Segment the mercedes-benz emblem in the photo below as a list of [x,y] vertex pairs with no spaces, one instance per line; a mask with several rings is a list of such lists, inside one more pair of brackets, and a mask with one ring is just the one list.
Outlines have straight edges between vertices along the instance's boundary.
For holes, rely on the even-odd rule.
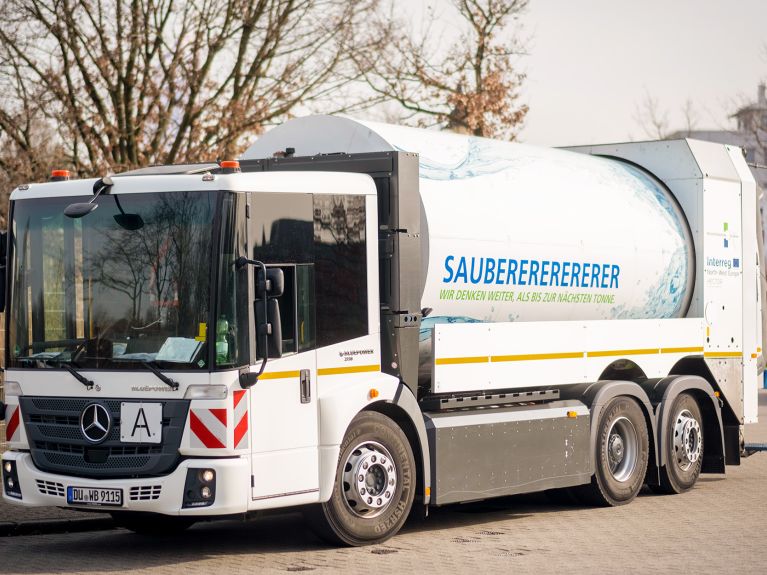
[[99,443],[103,441],[108,437],[112,423],[111,417],[109,411],[101,404],[94,403],[87,406],[83,411],[80,418],[80,424],[81,430],[85,438],[92,443]]

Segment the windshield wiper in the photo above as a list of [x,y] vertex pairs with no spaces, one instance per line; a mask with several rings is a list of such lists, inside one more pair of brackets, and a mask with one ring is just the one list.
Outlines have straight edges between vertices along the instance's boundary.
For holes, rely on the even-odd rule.
[[62,367],[66,370],[76,379],[84,385],[85,385],[88,390],[92,389],[94,385],[93,381],[88,379],[81,374],[70,365],[69,363],[59,362],[60,367]]
[[145,361],[141,361],[140,364],[145,367],[151,371],[162,381],[170,387],[173,391],[177,391],[179,387],[179,383],[163,374],[162,372],[149,362]]

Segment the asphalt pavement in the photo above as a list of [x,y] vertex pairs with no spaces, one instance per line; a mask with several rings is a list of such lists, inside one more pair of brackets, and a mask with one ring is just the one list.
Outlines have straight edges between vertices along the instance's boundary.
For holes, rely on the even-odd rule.
[[[499,499],[435,509],[425,521],[414,514],[400,534],[382,545],[356,549],[328,547],[307,530],[298,515],[271,516],[243,522],[232,520],[198,524],[180,537],[143,538],[122,529],[111,529],[95,524],[89,532],[52,533],[0,538],[0,567],[4,573],[112,573],[116,572],[194,574],[315,571],[319,573],[343,572],[444,573],[480,572],[487,573],[625,573],[764,573],[767,559],[764,531],[767,514],[767,452],[744,459],[740,467],[728,467],[726,475],[705,475],[689,493],[675,496],[656,496],[645,490],[632,504],[613,509],[555,505],[540,494]],[[767,391],[760,392],[760,423],[746,427],[747,442],[767,443]],[[52,509],[54,519],[78,517],[86,514]],[[0,505],[0,521],[4,521],[9,505]]]

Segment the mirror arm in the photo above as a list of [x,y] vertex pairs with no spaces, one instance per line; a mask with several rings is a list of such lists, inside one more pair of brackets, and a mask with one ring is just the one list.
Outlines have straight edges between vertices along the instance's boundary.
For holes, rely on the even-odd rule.
[[[269,343],[268,339],[269,331],[268,323],[265,330],[258,329],[257,337],[263,336],[263,349],[264,355],[261,366],[258,372],[241,372],[239,378],[241,388],[247,389],[256,384],[260,376],[264,373],[268,358],[268,347]],[[268,298],[266,295],[269,286],[268,284],[266,267],[264,263],[258,260],[253,260],[240,256],[235,262],[236,269],[240,269],[247,265],[253,265],[259,267],[263,275],[265,287],[263,298],[264,312],[264,318],[268,318]],[[259,333],[263,330],[263,334]]]

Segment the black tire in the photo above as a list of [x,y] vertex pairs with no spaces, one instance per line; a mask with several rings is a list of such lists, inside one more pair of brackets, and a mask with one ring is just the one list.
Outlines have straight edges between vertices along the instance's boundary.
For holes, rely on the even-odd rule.
[[[383,542],[397,533],[407,519],[414,500],[416,480],[413,452],[406,436],[393,420],[377,412],[363,412],[354,418],[340,447],[340,453],[332,495],[329,501],[309,508],[304,513],[312,529],[323,539],[333,544],[359,546]],[[358,494],[367,487],[371,489],[363,496]],[[378,507],[368,507],[368,500],[373,505]],[[394,486],[388,492],[385,486]]]
[[649,451],[649,441],[647,427],[643,411],[634,399],[624,396],[620,396],[611,400],[604,408],[600,414],[596,436],[596,449],[595,472],[590,483],[573,489],[574,494],[584,503],[601,506],[616,506],[626,504],[633,500],[642,488],[648,463]]
[[679,494],[690,490],[698,480],[701,471],[704,449],[703,422],[701,410],[696,400],[689,393],[682,393],[676,397],[672,405],[663,439],[665,451],[667,455],[666,464],[660,470],[660,485],[652,487],[655,492],[666,494]]
[[111,514],[116,525],[127,529],[139,535],[150,536],[176,535],[181,533],[193,525],[197,520],[187,517],[170,516],[154,513],[123,511],[125,512],[114,512]]

